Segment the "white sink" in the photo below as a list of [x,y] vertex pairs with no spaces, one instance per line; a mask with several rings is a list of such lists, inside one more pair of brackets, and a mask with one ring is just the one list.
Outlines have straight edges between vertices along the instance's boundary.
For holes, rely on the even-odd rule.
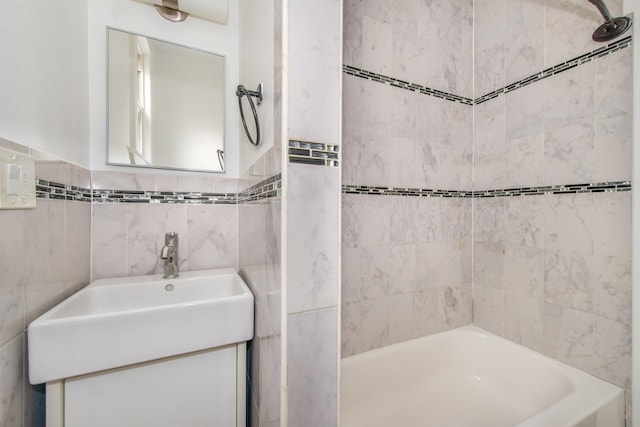
[[253,294],[234,269],[216,269],[181,273],[178,279],[164,279],[159,275],[103,279],[95,281],[32,322],[28,329],[29,377],[32,385],[157,359],[250,340],[253,336]]

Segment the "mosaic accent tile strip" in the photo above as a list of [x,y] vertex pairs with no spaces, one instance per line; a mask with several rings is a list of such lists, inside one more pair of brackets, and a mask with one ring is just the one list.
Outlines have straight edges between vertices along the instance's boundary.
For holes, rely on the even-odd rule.
[[407,82],[390,77],[347,65],[343,65],[343,73],[380,83],[386,84],[403,89],[428,95],[471,106],[480,104],[533,83],[555,75],[591,61],[594,59],[605,56],[628,47],[632,46],[632,37],[629,36],[562,63],[544,70],[479,97],[475,99],[467,98],[433,89],[413,83]]
[[338,167],[339,165],[339,145],[334,145],[314,142],[295,140],[289,140],[289,145],[288,154],[290,163],[299,163],[311,165]]
[[441,197],[450,198],[454,197],[458,198],[465,197],[473,197],[473,191],[440,190],[428,189],[405,188],[391,187],[363,186],[349,185],[342,185],[342,192],[346,194],[357,194],[372,195],[395,196],[426,197]]
[[277,174],[239,193],[178,192],[164,191],[90,189],[78,187],[37,178],[36,183],[36,197],[42,199],[51,199],[101,203],[149,203],[200,204],[239,204],[281,196],[281,175]]
[[277,174],[249,188],[244,190],[238,194],[238,203],[247,203],[274,197],[280,197],[282,185],[281,178],[281,174]]
[[471,99],[441,91],[417,84],[404,81],[358,68],[347,65],[343,65],[343,72],[346,74],[381,83],[386,84],[403,89],[455,102],[458,102],[467,105],[473,105],[474,101]]
[[508,93],[528,85],[576,67],[589,62],[597,58],[605,56],[628,47],[632,46],[632,37],[628,36],[615,42],[552,67],[546,69],[538,73],[532,75],[526,78],[494,91],[475,99],[474,104],[477,105],[495,98],[502,94]]
[[175,203],[198,204],[237,204],[237,193],[184,192],[159,191],[133,190],[119,190],[97,189],[93,191],[93,202],[100,203]]
[[90,189],[59,183],[42,179],[36,178],[36,197],[42,199],[50,199],[65,200],[85,202],[92,202],[92,193]]
[[355,194],[389,196],[432,197],[459,198],[484,198],[507,197],[515,197],[536,195],[557,194],[597,193],[608,192],[615,192],[630,191],[632,187],[630,181],[620,181],[616,182],[590,183],[567,185],[559,185],[535,187],[529,187],[487,190],[465,191],[457,191],[407,188],[342,185],[342,192],[345,194]]

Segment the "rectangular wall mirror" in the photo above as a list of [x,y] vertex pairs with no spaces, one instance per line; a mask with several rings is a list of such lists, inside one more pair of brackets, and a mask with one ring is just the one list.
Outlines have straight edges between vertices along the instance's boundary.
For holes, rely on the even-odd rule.
[[109,28],[108,36],[108,107],[107,164],[155,168],[215,172],[224,173],[225,105],[224,93],[225,83],[225,60],[223,56]]

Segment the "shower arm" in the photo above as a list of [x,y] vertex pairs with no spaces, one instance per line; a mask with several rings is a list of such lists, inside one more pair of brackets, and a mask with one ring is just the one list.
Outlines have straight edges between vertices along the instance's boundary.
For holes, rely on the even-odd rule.
[[614,19],[613,17],[604,3],[600,0],[587,0],[591,3],[597,8],[603,17],[605,21],[605,24],[613,24]]

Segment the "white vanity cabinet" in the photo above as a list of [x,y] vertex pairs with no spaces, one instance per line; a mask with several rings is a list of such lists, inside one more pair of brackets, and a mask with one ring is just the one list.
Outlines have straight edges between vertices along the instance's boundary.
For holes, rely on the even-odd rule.
[[246,420],[246,342],[89,374],[47,383],[46,388],[46,427],[203,427],[207,426],[226,427],[245,427]]
[[145,276],[98,279],[31,322],[28,330],[29,378],[31,384],[46,383],[47,427],[244,427],[246,423],[246,343],[253,338],[254,300],[251,291],[234,269],[221,269],[183,272],[180,277],[164,278],[161,274]]

